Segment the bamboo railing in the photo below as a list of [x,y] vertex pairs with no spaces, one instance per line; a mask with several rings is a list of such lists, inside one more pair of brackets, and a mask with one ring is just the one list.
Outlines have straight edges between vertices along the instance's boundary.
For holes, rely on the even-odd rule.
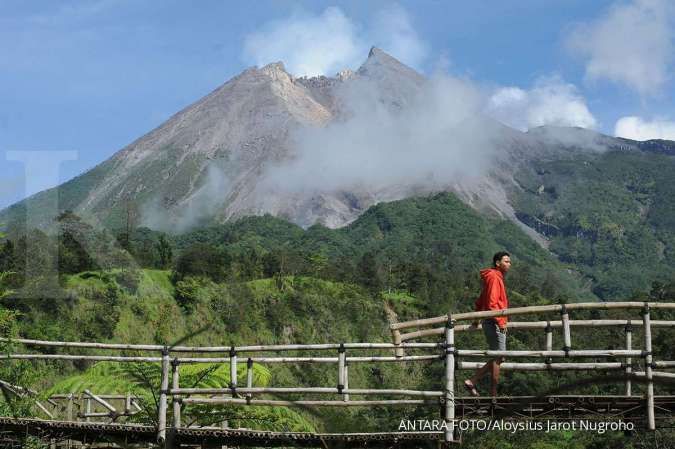
[[[652,328],[665,328],[675,330],[675,321],[650,320],[653,309],[675,310],[675,303],[624,302],[620,303],[585,303],[527,307],[484,312],[458,313],[390,325],[394,342],[227,346],[168,346],[85,342],[59,342],[22,339],[0,340],[30,346],[99,351],[135,351],[149,355],[53,354],[9,353],[0,355],[4,359],[21,360],[108,361],[122,363],[155,363],[161,365],[161,380],[158,393],[157,424],[157,443],[171,447],[172,434],[186,426],[183,406],[188,404],[229,405],[356,407],[381,406],[443,406],[446,429],[444,436],[446,443],[456,441],[455,379],[457,370],[474,370],[485,362],[463,360],[476,357],[539,358],[540,362],[503,362],[501,369],[516,371],[578,371],[611,370],[624,372],[626,396],[632,397],[631,379],[646,383],[645,402],[647,413],[647,429],[655,430],[654,379],[673,380],[675,375],[662,370],[675,368],[675,361],[657,360],[652,352]],[[457,347],[456,332],[478,331],[480,326],[457,323],[500,316],[544,315],[558,312],[558,320],[509,322],[510,330],[527,331],[544,330],[546,336],[544,349],[494,351]],[[426,390],[384,388],[357,388],[349,383],[349,365],[360,363],[424,363],[434,361],[444,363],[443,388],[438,390]],[[328,386],[303,386],[261,387],[253,385],[253,363],[276,364],[334,364],[336,368],[335,384]],[[81,395],[84,405],[75,402],[74,395],[57,395],[50,398],[50,404],[67,401],[64,408],[67,420],[114,419],[133,416],[142,411],[136,398],[129,395],[100,395],[88,390]],[[226,388],[203,388],[181,387],[179,365],[205,362],[230,364],[230,385]],[[623,327],[625,332],[625,349],[583,349],[573,346],[571,329],[604,326]],[[632,310],[641,309],[642,319],[614,319],[572,320],[569,312],[584,310]],[[633,327],[642,327],[644,335],[642,349],[635,348],[632,338]],[[324,395],[326,399],[302,399],[269,398],[264,395]],[[553,349],[553,329],[562,329],[563,349]],[[55,414],[43,403],[35,405],[48,419],[55,419]],[[639,359],[644,360],[644,370],[633,371],[632,362]],[[411,339],[441,337],[439,342],[415,342]],[[240,383],[238,367],[245,363],[246,374]],[[577,361],[589,358],[608,358],[610,361]],[[406,351],[422,351],[422,354],[406,354]],[[302,351],[306,356],[288,354]],[[74,410],[77,406],[80,410],[76,418]]]
[[[455,356],[469,356],[484,355],[490,357],[540,357],[548,359],[545,363],[502,363],[501,368],[513,370],[589,370],[624,369],[626,374],[625,387],[627,397],[632,394],[631,374],[645,378],[647,387],[645,397],[647,413],[647,428],[655,431],[654,387],[653,378],[675,379],[675,374],[652,371],[655,367],[668,368],[675,367],[672,361],[653,362],[651,327],[663,327],[675,329],[675,321],[650,321],[651,309],[675,310],[675,303],[633,302],[601,303],[580,303],[525,307],[488,311],[459,313],[392,324],[390,327],[394,343],[400,347],[396,351],[397,356],[404,357],[405,341],[417,338],[444,334],[446,343],[446,420],[450,429],[446,434],[446,441],[453,441],[454,419],[454,384]],[[457,321],[473,321],[498,317],[507,317],[559,312],[561,321],[518,322],[507,324],[510,329],[544,329],[546,333],[546,351],[485,351],[459,350],[454,347],[454,332],[476,329],[482,326],[469,325],[457,326]],[[601,327],[604,326],[624,326],[626,350],[572,350],[571,327]],[[569,312],[575,310],[634,310],[641,309],[642,320],[570,320]],[[626,363],[551,363],[550,359],[557,357],[625,357]],[[644,332],[644,350],[632,350],[632,327],[642,325]],[[561,351],[553,350],[552,328],[563,328],[563,347]],[[645,372],[632,373],[632,357],[644,358]],[[402,330],[436,325],[444,323],[445,327],[418,330],[402,334]],[[458,369],[476,369],[482,364],[459,362]]]

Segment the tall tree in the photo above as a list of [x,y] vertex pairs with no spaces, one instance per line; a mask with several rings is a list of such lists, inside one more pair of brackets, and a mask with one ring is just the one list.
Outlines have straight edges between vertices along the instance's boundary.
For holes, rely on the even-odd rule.
[[65,211],[57,217],[57,222],[59,226],[59,234],[58,238],[59,248],[59,272],[64,273],[77,273],[94,269],[96,268],[96,264],[89,252],[94,250],[92,243],[94,239],[94,231],[92,227],[71,211]]
[[159,268],[165,269],[165,268],[169,267],[173,259],[173,251],[171,246],[164,234],[160,235],[157,243],[156,244],[156,249],[159,256]]

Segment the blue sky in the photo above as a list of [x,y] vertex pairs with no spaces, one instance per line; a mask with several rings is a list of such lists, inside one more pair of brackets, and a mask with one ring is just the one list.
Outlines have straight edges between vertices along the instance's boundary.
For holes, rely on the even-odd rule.
[[463,2],[421,0],[392,2],[376,1],[202,1],[198,2],[109,0],[74,1],[0,0],[0,208],[9,205],[38,189],[51,186],[56,180],[33,181],[27,192],[23,163],[8,160],[7,152],[42,151],[76,152],[77,158],[61,163],[60,180],[66,180],[92,167],[251,65],[283,60],[290,71],[324,71],[342,67],[355,69],[366,58],[368,46],[377,45],[429,76],[438,70],[469,80],[485,91],[495,117],[521,129],[543,123],[574,124],[637,138],[675,138],[672,71],[673,9],[666,0],[605,1],[557,0],[485,1]]

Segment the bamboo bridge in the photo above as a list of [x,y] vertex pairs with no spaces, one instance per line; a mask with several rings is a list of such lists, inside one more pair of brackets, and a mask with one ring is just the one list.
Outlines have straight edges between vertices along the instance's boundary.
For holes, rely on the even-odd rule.
[[[172,346],[82,342],[61,342],[20,339],[2,339],[20,346],[70,350],[78,354],[34,353],[4,353],[1,358],[12,360],[108,361],[118,363],[150,363],[161,367],[161,378],[155,392],[156,408],[149,410],[131,393],[107,394],[88,390],[43,398],[31,390],[0,380],[3,394],[29,399],[34,416],[0,416],[0,447],[20,447],[18,436],[32,435],[55,447],[221,447],[225,446],[380,447],[444,447],[460,443],[468,425],[501,418],[525,424],[543,420],[572,421],[583,418],[598,421],[622,420],[637,431],[650,431],[674,423],[675,394],[656,394],[655,388],[672,393],[675,381],[675,361],[663,360],[652,349],[652,333],[663,332],[675,343],[675,321],[650,319],[656,311],[675,310],[675,303],[635,302],[599,302],[526,307],[483,312],[460,313],[391,324],[392,342],[234,346]],[[342,407],[428,407],[437,415],[439,424],[430,429],[400,430],[398,422],[378,432],[330,433],[278,432],[252,429],[230,428],[225,421],[217,425],[196,425],[186,413],[186,406],[199,404],[215,409],[231,406]],[[583,371],[592,373],[587,384],[614,382],[623,394],[602,395],[554,394],[531,396],[468,397],[457,395],[457,373],[461,370],[474,370],[495,356],[517,361],[501,363],[504,371],[544,371],[553,377],[557,371]],[[363,388],[349,384],[349,366],[380,363],[406,364],[431,363],[442,364],[443,377],[437,381],[438,389]],[[546,348],[501,351],[461,348],[455,343],[457,333],[479,330],[470,322],[497,316],[510,316],[509,334],[544,331]],[[253,364],[335,365],[335,383],[330,385],[254,387]],[[227,388],[195,388],[181,385],[180,365],[199,363],[229,364],[230,382]],[[593,341],[572,338],[572,328],[614,327],[623,332],[622,348],[593,348]],[[608,311],[621,312],[621,318],[574,320],[569,317],[577,311]],[[541,321],[514,321],[513,317],[539,315]],[[151,424],[134,422],[141,412],[151,417]],[[246,366],[245,378],[238,379],[239,368]],[[554,332],[563,343],[554,347]],[[633,332],[638,332],[641,342],[633,341]],[[614,372],[613,378],[596,377]]]

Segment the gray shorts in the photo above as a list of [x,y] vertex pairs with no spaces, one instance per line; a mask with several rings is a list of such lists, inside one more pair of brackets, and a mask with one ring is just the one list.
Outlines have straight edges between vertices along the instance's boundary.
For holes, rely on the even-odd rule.
[[487,340],[489,346],[489,350],[493,350],[506,351],[506,333],[503,333],[499,328],[496,322],[492,319],[482,320],[482,327]]

